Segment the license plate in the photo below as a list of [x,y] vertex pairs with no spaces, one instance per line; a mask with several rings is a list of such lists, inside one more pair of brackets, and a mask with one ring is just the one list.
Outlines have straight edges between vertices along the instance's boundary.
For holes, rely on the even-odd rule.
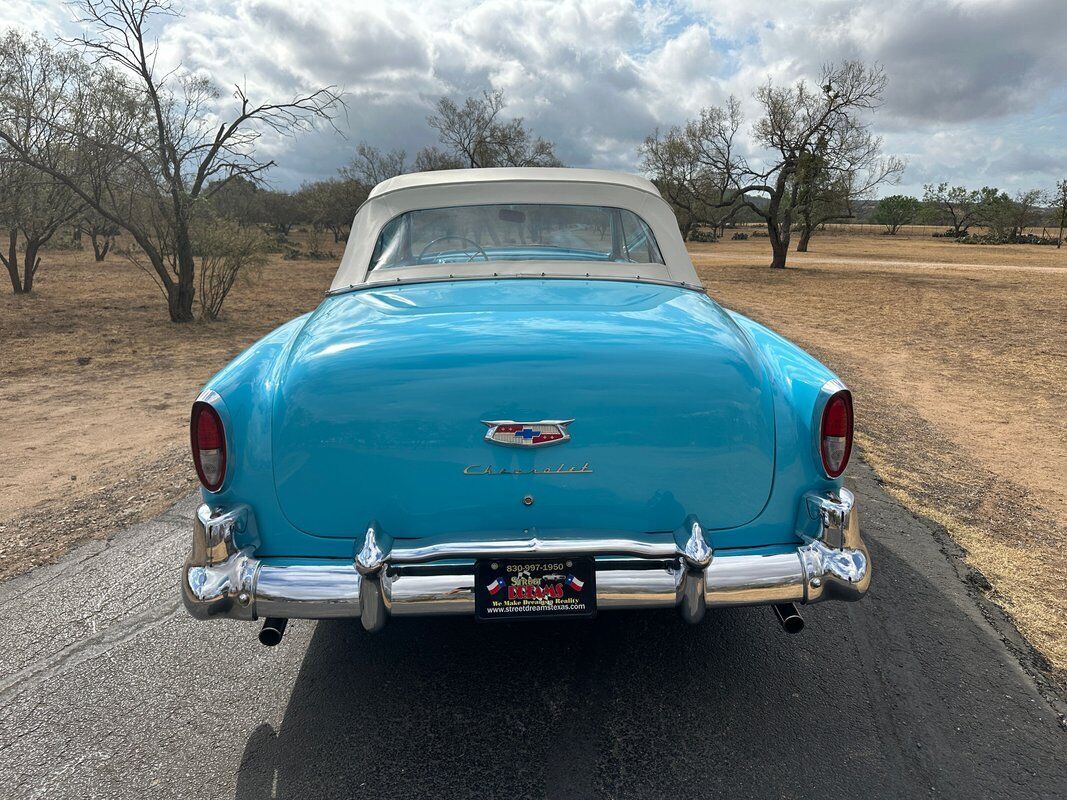
[[595,562],[592,556],[533,559],[488,559],[477,561],[475,567],[475,601],[477,618],[482,620],[575,617],[592,617],[596,612]]

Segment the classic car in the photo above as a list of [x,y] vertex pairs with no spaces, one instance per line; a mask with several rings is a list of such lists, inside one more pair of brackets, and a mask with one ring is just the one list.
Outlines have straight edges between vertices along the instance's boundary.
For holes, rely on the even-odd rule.
[[356,215],[336,277],[318,309],[283,325],[253,345],[211,379],[192,405],[191,444],[203,500],[194,517],[192,551],[181,576],[184,604],[195,617],[264,620],[260,641],[277,645],[288,619],[355,618],[376,632],[392,617],[466,615],[482,620],[589,618],[603,610],[677,607],[685,621],[699,623],[710,606],[769,605],[790,633],[804,627],[797,604],[860,599],[868,589],[872,566],[859,530],[854,496],[841,482],[852,448],[853,409],[850,391],[828,369],[778,334],[717,304],[701,286],[671,208],[647,179],[600,170],[509,168],[406,174],[378,184]]

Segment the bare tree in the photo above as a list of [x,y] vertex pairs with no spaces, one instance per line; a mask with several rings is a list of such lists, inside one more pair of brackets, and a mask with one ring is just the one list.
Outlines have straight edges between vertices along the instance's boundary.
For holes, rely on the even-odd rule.
[[300,202],[293,193],[280,191],[263,191],[263,221],[276,233],[282,236],[288,236],[293,226],[301,220],[302,212]]
[[218,215],[235,221],[242,226],[252,225],[261,220],[263,215],[263,191],[257,180],[236,176],[224,182],[226,183],[217,189],[209,184],[204,194],[210,197],[210,205]]
[[1010,238],[1018,238],[1025,234],[1027,228],[1038,226],[1042,215],[1042,206],[1048,201],[1045,193],[1042,189],[1018,190],[1013,199],[1013,213],[1011,219],[1011,229]]
[[1055,214],[1055,218],[1058,222],[1057,249],[1061,248],[1064,238],[1064,231],[1067,226],[1067,179],[1057,182],[1055,190],[1051,193],[1052,205]]
[[5,113],[0,109],[0,136],[23,162],[58,179],[103,216],[127,230],[139,249],[126,250],[155,278],[166,299],[171,320],[178,322],[192,321],[195,289],[195,263],[190,228],[195,206],[238,176],[256,181],[274,163],[256,157],[256,145],[265,130],[285,135],[312,127],[316,120],[329,121],[340,103],[340,92],[331,85],[280,103],[254,103],[240,85],[233,90],[236,108],[229,121],[216,122],[220,92],[206,79],[177,67],[166,72],[157,66],[157,45],[150,34],[153,22],[179,13],[171,0],[75,0],[88,34],[73,41],[93,63],[111,68],[106,89],[95,82],[67,95],[67,112],[53,124],[91,155],[75,170],[52,164],[19,143]]
[[414,164],[414,171],[418,172],[457,169],[461,169],[466,166],[463,160],[453,154],[445,152],[436,146],[432,145],[421,148],[417,153]]
[[338,179],[330,179],[303,185],[297,195],[304,216],[319,230],[327,230],[331,232],[335,243],[341,242],[353,221],[358,208],[367,197],[369,189],[363,184],[354,180]]
[[[62,94],[68,84],[78,79],[82,66],[78,60],[56,50],[37,35],[25,36],[9,30],[0,41],[0,103],[10,136],[0,139],[0,221],[6,240],[6,252],[0,251],[0,260],[7,269],[14,294],[33,291],[34,279],[41,264],[40,250],[60,228],[76,217],[84,203],[63,183],[47,172],[26,164],[19,158],[20,152],[28,152],[50,169],[68,169],[76,159],[69,149],[56,145],[51,124],[62,101]],[[20,239],[22,244],[22,267],[19,263]]]
[[526,128],[522,117],[504,121],[499,117],[506,104],[502,90],[483,92],[481,97],[468,97],[461,106],[444,96],[435,105],[435,113],[426,118],[429,126],[438,131],[441,142],[450,153],[470,168],[484,167],[527,166],[537,167],[562,166],[554,153],[554,144],[533,134]]
[[951,186],[944,182],[936,185],[928,184],[924,186],[923,202],[937,215],[937,219],[950,225],[955,239],[966,235],[970,226],[977,223],[979,219],[982,196],[977,190],[969,190],[962,186]]
[[867,126],[850,115],[842,115],[829,124],[825,135],[817,138],[815,147],[798,158],[794,180],[798,188],[796,195],[796,225],[800,233],[796,251],[806,252],[811,239],[820,226],[832,221],[854,218],[857,204],[871,199],[877,187],[887,183],[897,183],[906,165],[900,158],[881,156],[882,139],[874,136]]
[[339,172],[343,178],[357,181],[371,188],[382,182],[405,172],[407,155],[402,148],[384,152],[364,142],[357,146],[356,153],[349,165],[341,168]]
[[[710,207],[745,208],[765,222],[772,249],[771,268],[784,268],[794,224],[806,214],[817,226],[815,208],[825,204],[825,193],[818,187],[833,187],[854,200],[869,195],[878,184],[895,181],[903,170],[902,161],[880,157],[882,141],[874,136],[861,114],[879,106],[887,82],[883,70],[854,62],[824,67],[820,91],[813,91],[803,80],[792,87],[778,87],[769,82],[757,89],[756,98],[763,112],[752,130],[755,141],[766,155],[754,164],[741,152],[737,142],[742,120],[739,102],[732,97],[727,106],[704,109],[699,118],[688,123],[679,135],[690,152],[682,161],[690,162],[676,177],[679,186],[688,181],[688,189]],[[643,145],[647,163],[650,141]]]
[[[704,128],[714,123],[713,114],[721,113],[721,109],[705,109],[698,120],[689,122],[683,127],[676,126],[662,132],[657,130],[646,138],[639,149],[642,159],[642,168],[651,178],[674,211],[684,239],[688,241],[695,227],[701,224],[725,224],[725,220],[714,214],[726,207],[717,205],[723,197],[722,175],[709,172],[701,156],[701,142],[708,136]],[[736,113],[740,113],[739,104],[731,97],[730,108]]]
[[193,226],[193,240],[195,252],[199,261],[198,278],[198,298],[201,311],[201,319],[214,320],[218,318],[224,302],[238,280],[249,280],[256,269],[266,263],[266,241],[263,233],[257,227],[240,225],[234,220],[215,217],[196,221]]
[[89,236],[93,249],[95,262],[103,262],[115,244],[115,240],[120,232],[120,227],[87,206],[78,221],[78,232]]

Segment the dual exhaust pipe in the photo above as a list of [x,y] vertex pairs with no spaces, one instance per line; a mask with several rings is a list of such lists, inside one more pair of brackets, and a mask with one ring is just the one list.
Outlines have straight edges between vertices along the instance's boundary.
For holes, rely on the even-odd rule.
[[272,618],[265,619],[262,629],[259,634],[259,639],[260,643],[266,646],[271,647],[278,645],[282,639],[288,623],[288,619],[284,618]]
[[772,609],[775,616],[782,628],[786,633],[793,634],[799,633],[803,630],[805,623],[796,604],[792,602],[773,604]]
[[[803,630],[805,623],[795,603],[790,602],[772,605],[772,609],[775,616],[784,631],[791,634],[796,634]],[[265,620],[259,635],[259,642],[265,646],[272,647],[277,645],[282,641],[289,619],[272,617]]]

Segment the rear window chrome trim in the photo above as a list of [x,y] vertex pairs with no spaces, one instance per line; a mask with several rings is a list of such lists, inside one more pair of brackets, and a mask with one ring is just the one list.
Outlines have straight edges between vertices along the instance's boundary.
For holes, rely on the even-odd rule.
[[549,274],[545,273],[525,273],[519,274],[475,275],[466,276],[454,275],[413,278],[397,278],[392,280],[369,281],[327,290],[324,295],[328,297],[365,289],[376,289],[409,285],[478,281],[512,280],[516,279],[527,280],[606,281],[628,283],[638,283],[684,289],[707,295],[707,291],[703,286],[684,282],[653,278],[614,276]]

